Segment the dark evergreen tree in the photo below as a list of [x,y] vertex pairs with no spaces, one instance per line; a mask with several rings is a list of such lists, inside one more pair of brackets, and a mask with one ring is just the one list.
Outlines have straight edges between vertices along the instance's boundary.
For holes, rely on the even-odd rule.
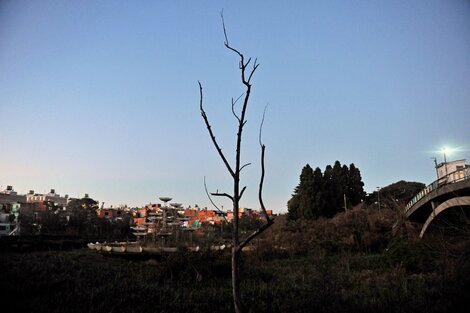
[[342,206],[344,210],[346,210],[351,207],[351,202],[349,198],[349,194],[348,193],[350,176],[349,169],[347,165],[343,165],[341,169],[341,183],[343,187],[342,194],[343,199],[341,200],[343,201]]
[[324,172],[323,183],[322,187],[323,195],[325,203],[325,207],[322,208],[321,212],[321,216],[330,217],[334,216],[337,210],[338,203],[337,200],[337,187],[336,178],[334,174],[333,168],[331,165],[327,165]]
[[335,199],[334,200],[334,206],[331,208],[334,214],[333,215],[343,210],[344,204],[344,195],[347,188],[347,174],[345,178],[343,175],[343,170],[340,162],[336,161],[333,167],[332,171],[332,175],[333,189]]
[[313,208],[312,208],[314,201],[315,197],[314,192],[314,180],[313,169],[307,164],[303,169],[301,174],[298,194],[299,196],[299,212],[303,217],[308,218],[313,218]]
[[349,168],[349,175],[348,192],[347,196],[351,204],[351,206],[354,206],[358,204],[364,199],[366,194],[364,191],[364,183],[362,182],[362,178],[359,169],[355,167],[356,166],[352,163]]
[[352,163],[349,168],[336,160],[334,166],[328,165],[325,169],[324,173],[317,167],[314,172],[308,164],[302,169],[300,177],[300,183],[295,189],[291,199],[288,202],[289,219],[294,220],[300,218],[313,219],[321,216],[328,217],[332,217],[337,213],[345,210],[345,198],[346,200],[346,206],[351,207],[356,205],[364,199],[365,193],[363,188],[364,184],[361,177],[360,172]]
[[312,209],[311,207],[314,201],[314,197],[313,190],[314,180],[313,169],[307,164],[302,170],[300,177],[300,181],[299,185],[295,188],[294,194],[292,198],[288,203],[288,207],[289,217],[292,219],[296,219],[300,217],[305,218],[312,218]]
[[314,171],[313,176],[313,189],[314,199],[312,207],[312,217],[315,218],[322,216],[327,206],[327,204],[325,201],[323,194],[324,194],[323,190],[324,178],[321,170],[318,166]]
[[302,217],[299,212],[299,199],[298,195],[294,193],[292,196],[293,197],[289,200],[288,201],[287,205],[288,209],[288,219],[291,220],[296,220]]

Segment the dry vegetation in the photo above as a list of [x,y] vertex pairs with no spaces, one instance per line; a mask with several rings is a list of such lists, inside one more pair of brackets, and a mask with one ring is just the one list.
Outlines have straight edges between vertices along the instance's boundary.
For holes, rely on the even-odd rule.
[[[253,244],[257,248],[243,256],[241,289],[245,312],[457,312],[469,307],[467,292],[470,288],[469,244],[468,236],[453,243],[443,241],[434,237],[419,241],[409,238],[405,232],[392,237],[391,228],[397,215],[391,210],[377,211],[359,207],[330,219],[288,222],[284,216],[279,216],[272,228]],[[105,256],[89,250],[81,249],[72,251],[52,252],[9,253],[0,255],[2,274],[0,278],[0,294],[19,312],[231,312],[230,255],[218,252],[189,253],[184,251],[158,259],[132,260]]]

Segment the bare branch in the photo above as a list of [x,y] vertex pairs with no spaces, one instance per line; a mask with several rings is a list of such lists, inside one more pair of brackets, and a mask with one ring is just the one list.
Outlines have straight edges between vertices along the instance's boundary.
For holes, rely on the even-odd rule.
[[221,13],[221,17],[222,21],[224,34],[225,38],[225,42],[224,43],[225,47],[233,51],[239,55],[241,59],[242,60],[240,64],[241,64],[240,69],[242,69],[244,62],[243,63],[244,58],[242,54],[237,50],[233,48],[229,45],[228,37],[227,34],[224,20],[223,11]]
[[269,104],[270,103],[266,104],[264,109],[262,119],[260,124],[259,135],[259,144],[262,148],[263,145],[262,142],[262,135],[261,137],[262,133],[262,129],[264,124],[265,116],[266,111]]
[[220,210],[218,206],[213,202],[212,198],[211,198],[207,188],[206,179],[205,175],[204,177],[204,186],[206,194],[208,198],[214,207],[218,210]]
[[273,224],[273,221],[271,220],[267,220],[269,221],[251,234],[244,240],[240,243],[236,250],[239,252],[250,242],[256,237],[262,233]]
[[215,192],[217,193],[211,193],[212,196],[223,196],[229,198],[232,202],[233,200],[233,196],[230,195],[226,193],[221,193]]
[[243,248],[244,247],[256,237],[262,233],[274,223],[274,222],[269,216],[267,213],[262,197],[262,191],[264,180],[264,176],[265,172],[264,167],[264,163],[265,145],[261,144],[262,151],[261,156],[261,165],[262,171],[260,183],[259,188],[259,200],[261,208],[263,214],[266,219],[266,223],[251,234],[244,240],[241,242],[237,248],[238,252],[242,250]]
[[263,186],[264,182],[265,170],[264,162],[265,148],[265,144],[260,147],[262,148],[261,159],[261,170],[262,170],[259,187],[259,192],[258,196],[262,212],[267,221],[267,224],[272,224],[273,222],[272,220],[267,213],[263,200],[262,195]]
[[263,214],[266,219],[266,223],[251,234],[247,238],[241,242],[237,248],[238,252],[240,251],[250,242],[256,237],[262,233],[274,223],[274,222],[269,216],[265,207],[262,196],[263,184],[264,184],[265,168],[264,160],[265,152],[265,146],[262,142],[261,138],[263,123],[264,125],[265,113],[267,108],[267,104],[264,110],[261,125],[260,123],[259,141],[261,149],[261,175],[259,187],[259,200],[261,208]]
[[247,61],[244,65],[244,67],[247,67],[251,61],[252,59],[250,56]]
[[241,199],[246,189],[246,186],[244,186],[241,191],[239,197],[239,199]]
[[204,185],[206,194],[208,197],[213,206],[221,213],[222,213],[222,215],[227,223],[228,223],[226,216],[225,218],[225,213],[215,204],[210,196],[210,195],[207,189],[206,181],[206,177],[204,175]]
[[239,171],[241,172],[244,168],[250,165],[251,165],[251,163],[247,163],[245,164],[241,167]]
[[250,74],[247,82],[250,83],[252,77],[257,68],[258,68],[259,64],[259,62],[258,64],[256,58],[254,64],[254,65],[252,70]]
[[226,29],[224,19],[223,10],[222,8],[221,14],[221,18],[223,27],[224,35],[225,38],[224,45],[228,45],[229,43],[228,44],[228,39],[226,31]]
[[234,101],[232,97],[232,112],[233,114],[239,122],[239,123],[241,122],[240,119],[236,113],[235,114],[234,107],[235,105],[238,101],[244,94],[243,92],[238,98]]
[[264,123],[266,110],[267,108],[267,104],[264,109],[262,120],[260,125],[259,138],[259,142],[261,149],[261,174],[259,186],[259,192],[258,196],[261,208],[262,211],[266,219],[267,223],[268,228],[273,222],[273,221],[269,216],[267,213],[264,203],[262,195],[265,173],[265,146],[262,142],[261,138],[262,132],[262,128]]
[[200,91],[200,107],[201,115],[203,118],[213,143],[216,149],[224,163],[227,169],[232,176],[234,178],[235,174],[227,160],[220,147],[214,135],[210,124],[207,117],[206,113],[203,108],[203,90],[202,85],[199,80],[198,82]]

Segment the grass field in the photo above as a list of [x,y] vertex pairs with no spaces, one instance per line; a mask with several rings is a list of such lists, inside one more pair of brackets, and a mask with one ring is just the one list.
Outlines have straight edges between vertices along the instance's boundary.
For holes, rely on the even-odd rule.
[[[245,312],[457,312],[468,307],[469,274],[468,264],[457,258],[438,258],[413,246],[413,255],[405,242],[399,242],[383,253],[339,252],[333,254],[323,253],[309,253],[291,254],[272,250],[255,253],[244,253],[242,268],[242,293]],[[80,250],[19,253],[8,253],[0,255],[1,272],[0,279],[0,293],[3,304],[13,308],[11,312],[232,312],[230,277],[230,261],[228,255],[213,252],[191,253],[180,252],[157,259],[133,260],[107,256],[85,249]]]

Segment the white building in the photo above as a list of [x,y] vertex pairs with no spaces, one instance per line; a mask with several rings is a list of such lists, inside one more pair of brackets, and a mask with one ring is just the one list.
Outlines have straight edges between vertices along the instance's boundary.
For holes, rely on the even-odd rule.
[[63,197],[62,197],[54,191],[56,190],[52,188],[48,194],[38,194],[31,190],[29,192],[26,196],[26,202],[29,203],[42,203],[46,201],[50,201],[64,207],[67,205],[68,201],[68,194]]
[[466,159],[460,159],[462,160],[457,160],[449,162],[444,162],[436,165],[436,169],[439,182],[441,184],[449,183],[461,180],[468,176],[470,171],[470,166],[465,164]]

